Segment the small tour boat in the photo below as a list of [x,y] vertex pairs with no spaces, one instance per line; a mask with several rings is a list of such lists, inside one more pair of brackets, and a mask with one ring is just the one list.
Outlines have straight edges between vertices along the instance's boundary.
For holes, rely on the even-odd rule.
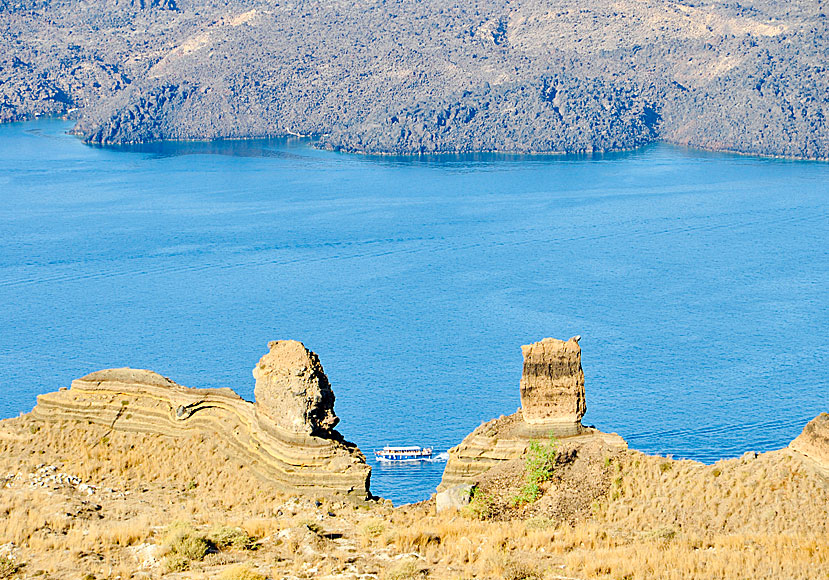
[[386,446],[381,450],[374,450],[375,457],[379,461],[397,462],[400,461],[418,461],[431,459],[432,455],[432,448],[424,448],[417,446]]

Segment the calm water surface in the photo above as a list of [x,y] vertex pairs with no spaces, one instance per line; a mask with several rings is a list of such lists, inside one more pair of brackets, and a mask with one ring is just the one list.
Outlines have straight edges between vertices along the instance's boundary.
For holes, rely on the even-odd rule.
[[[298,141],[173,144],[129,150],[94,149],[65,134],[67,123],[50,121],[0,126],[0,417],[31,410],[37,393],[51,391],[92,370],[122,366],[153,369],[189,387],[232,387],[248,399],[254,394],[251,370],[271,339],[297,338],[319,354],[335,390],[341,431],[365,451],[387,444],[418,443],[446,450],[484,420],[517,410],[522,345],[546,337],[581,335],[589,411],[584,422],[622,434],[635,449],[707,461],[785,446],[817,412],[829,409],[829,164],[707,154],[662,146],[616,155],[568,158],[475,156],[433,159],[369,158],[317,151]],[[414,466],[374,467],[372,490],[399,503],[427,498],[440,479],[443,462]]]

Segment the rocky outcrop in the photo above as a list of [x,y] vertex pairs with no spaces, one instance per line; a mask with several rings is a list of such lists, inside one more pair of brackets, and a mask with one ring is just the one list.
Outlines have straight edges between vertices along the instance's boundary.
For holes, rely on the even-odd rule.
[[829,413],[822,413],[806,425],[802,433],[790,444],[790,448],[808,457],[814,461],[825,471],[829,474]]
[[255,399],[260,409],[281,427],[294,432],[310,434],[330,432],[339,421],[334,411],[334,394],[317,355],[305,348],[299,341],[288,340],[269,342],[269,353],[263,356],[253,371],[253,375],[256,380],[255,391]]
[[523,372],[520,384],[522,415],[525,422],[532,425],[549,425],[552,429],[560,426],[565,429],[570,425],[576,431],[586,410],[584,375],[581,365],[581,350],[578,343],[581,337],[577,336],[565,341],[549,338],[536,343],[522,346],[524,361]]
[[474,486],[470,484],[458,484],[442,491],[436,494],[435,500],[436,504],[436,512],[439,513],[450,510],[456,511],[469,504],[474,490]]
[[261,477],[290,493],[343,494],[358,499],[369,498],[370,469],[361,451],[332,428],[338,421],[333,411],[334,396],[317,356],[297,341],[277,341],[269,344],[270,352],[264,356],[255,369],[257,403],[245,401],[229,388],[199,389],[185,387],[151,371],[126,368],[102,370],[73,381],[70,388],[39,396],[31,416],[42,421],[71,421],[104,425],[119,431],[160,434],[174,438],[195,431],[207,433],[222,440],[236,457]]
[[457,484],[474,483],[480,475],[497,465],[523,456],[532,440],[542,439],[552,436],[578,445],[598,438],[611,447],[624,449],[628,444],[617,434],[608,434],[582,425],[581,420],[586,410],[583,370],[581,366],[581,351],[578,336],[566,341],[549,338],[533,344],[523,346],[524,366],[520,385],[522,408],[512,415],[497,418],[480,425],[457,446],[449,450],[449,458],[438,490],[443,491]]

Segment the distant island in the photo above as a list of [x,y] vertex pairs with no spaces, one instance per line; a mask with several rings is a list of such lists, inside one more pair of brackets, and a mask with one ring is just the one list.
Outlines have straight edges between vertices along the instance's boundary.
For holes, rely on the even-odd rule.
[[256,402],[244,401],[229,389],[191,389],[146,370],[113,369],[94,372],[53,393],[41,395],[33,412],[0,422],[0,578],[104,579],[157,578],[410,580],[465,578],[535,580],[690,578],[697,580],[731,578],[818,578],[829,553],[829,413],[816,416],[788,448],[707,464],[631,451],[621,437],[581,425],[585,408],[585,387],[578,336],[567,341],[547,339],[524,347],[520,411],[485,422],[451,450],[439,492],[423,502],[396,508],[369,492],[370,469],[361,451],[335,431],[334,394],[317,355],[297,341],[273,341],[254,369]]
[[827,17],[825,3],[758,0],[726,3],[707,0],[690,2],[494,0],[490,2],[427,0],[416,2],[373,0],[360,2],[161,0],[0,0],[0,122],[59,115],[78,120],[73,130],[90,144],[118,144],[159,140],[235,139],[293,135],[314,136],[319,147],[359,153],[402,154],[493,151],[517,153],[585,153],[631,149],[657,140],[716,151],[810,159],[829,159],[829,77],[826,70]]

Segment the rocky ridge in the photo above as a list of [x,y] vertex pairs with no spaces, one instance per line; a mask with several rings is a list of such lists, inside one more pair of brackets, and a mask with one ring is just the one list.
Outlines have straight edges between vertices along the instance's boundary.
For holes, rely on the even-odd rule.
[[0,2],[0,122],[67,114],[78,120],[75,130],[88,143],[113,144],[169,139],[249,138],[286,135],[316,135],[321,147],[351,152],[405,154],[485,151],[579,153],[628,149],[658,140],[696,147],[753,154],[819,159],[829,159],[829,77],[826,73],[826,40],[829,34],[825,3],[819,0],[720,2],[705,0],[695,2],[531,0],[456,0],[333,2],[250,0],[142,0],[95,2],[88,0],[12,0]]
[[334,397],[317,356],[297,341],[276,341],[269,344],[270,352],[262,357],[254,372],[257,379],[255,403],[245,401],[230,389],[195,389],[182,386],[152,371],[125,368],[97,371],[72,382],[71,388],[40,396],[30,416],[39,421],[103,425],[114,431],[154,434],[175,438],[196,432],[219,438],[238,460],[248,465],[251,470],[285,491],[341,494],[362,500],[369,497],[370,468],[360,450],[335,431],[336,417],[333,412]]

